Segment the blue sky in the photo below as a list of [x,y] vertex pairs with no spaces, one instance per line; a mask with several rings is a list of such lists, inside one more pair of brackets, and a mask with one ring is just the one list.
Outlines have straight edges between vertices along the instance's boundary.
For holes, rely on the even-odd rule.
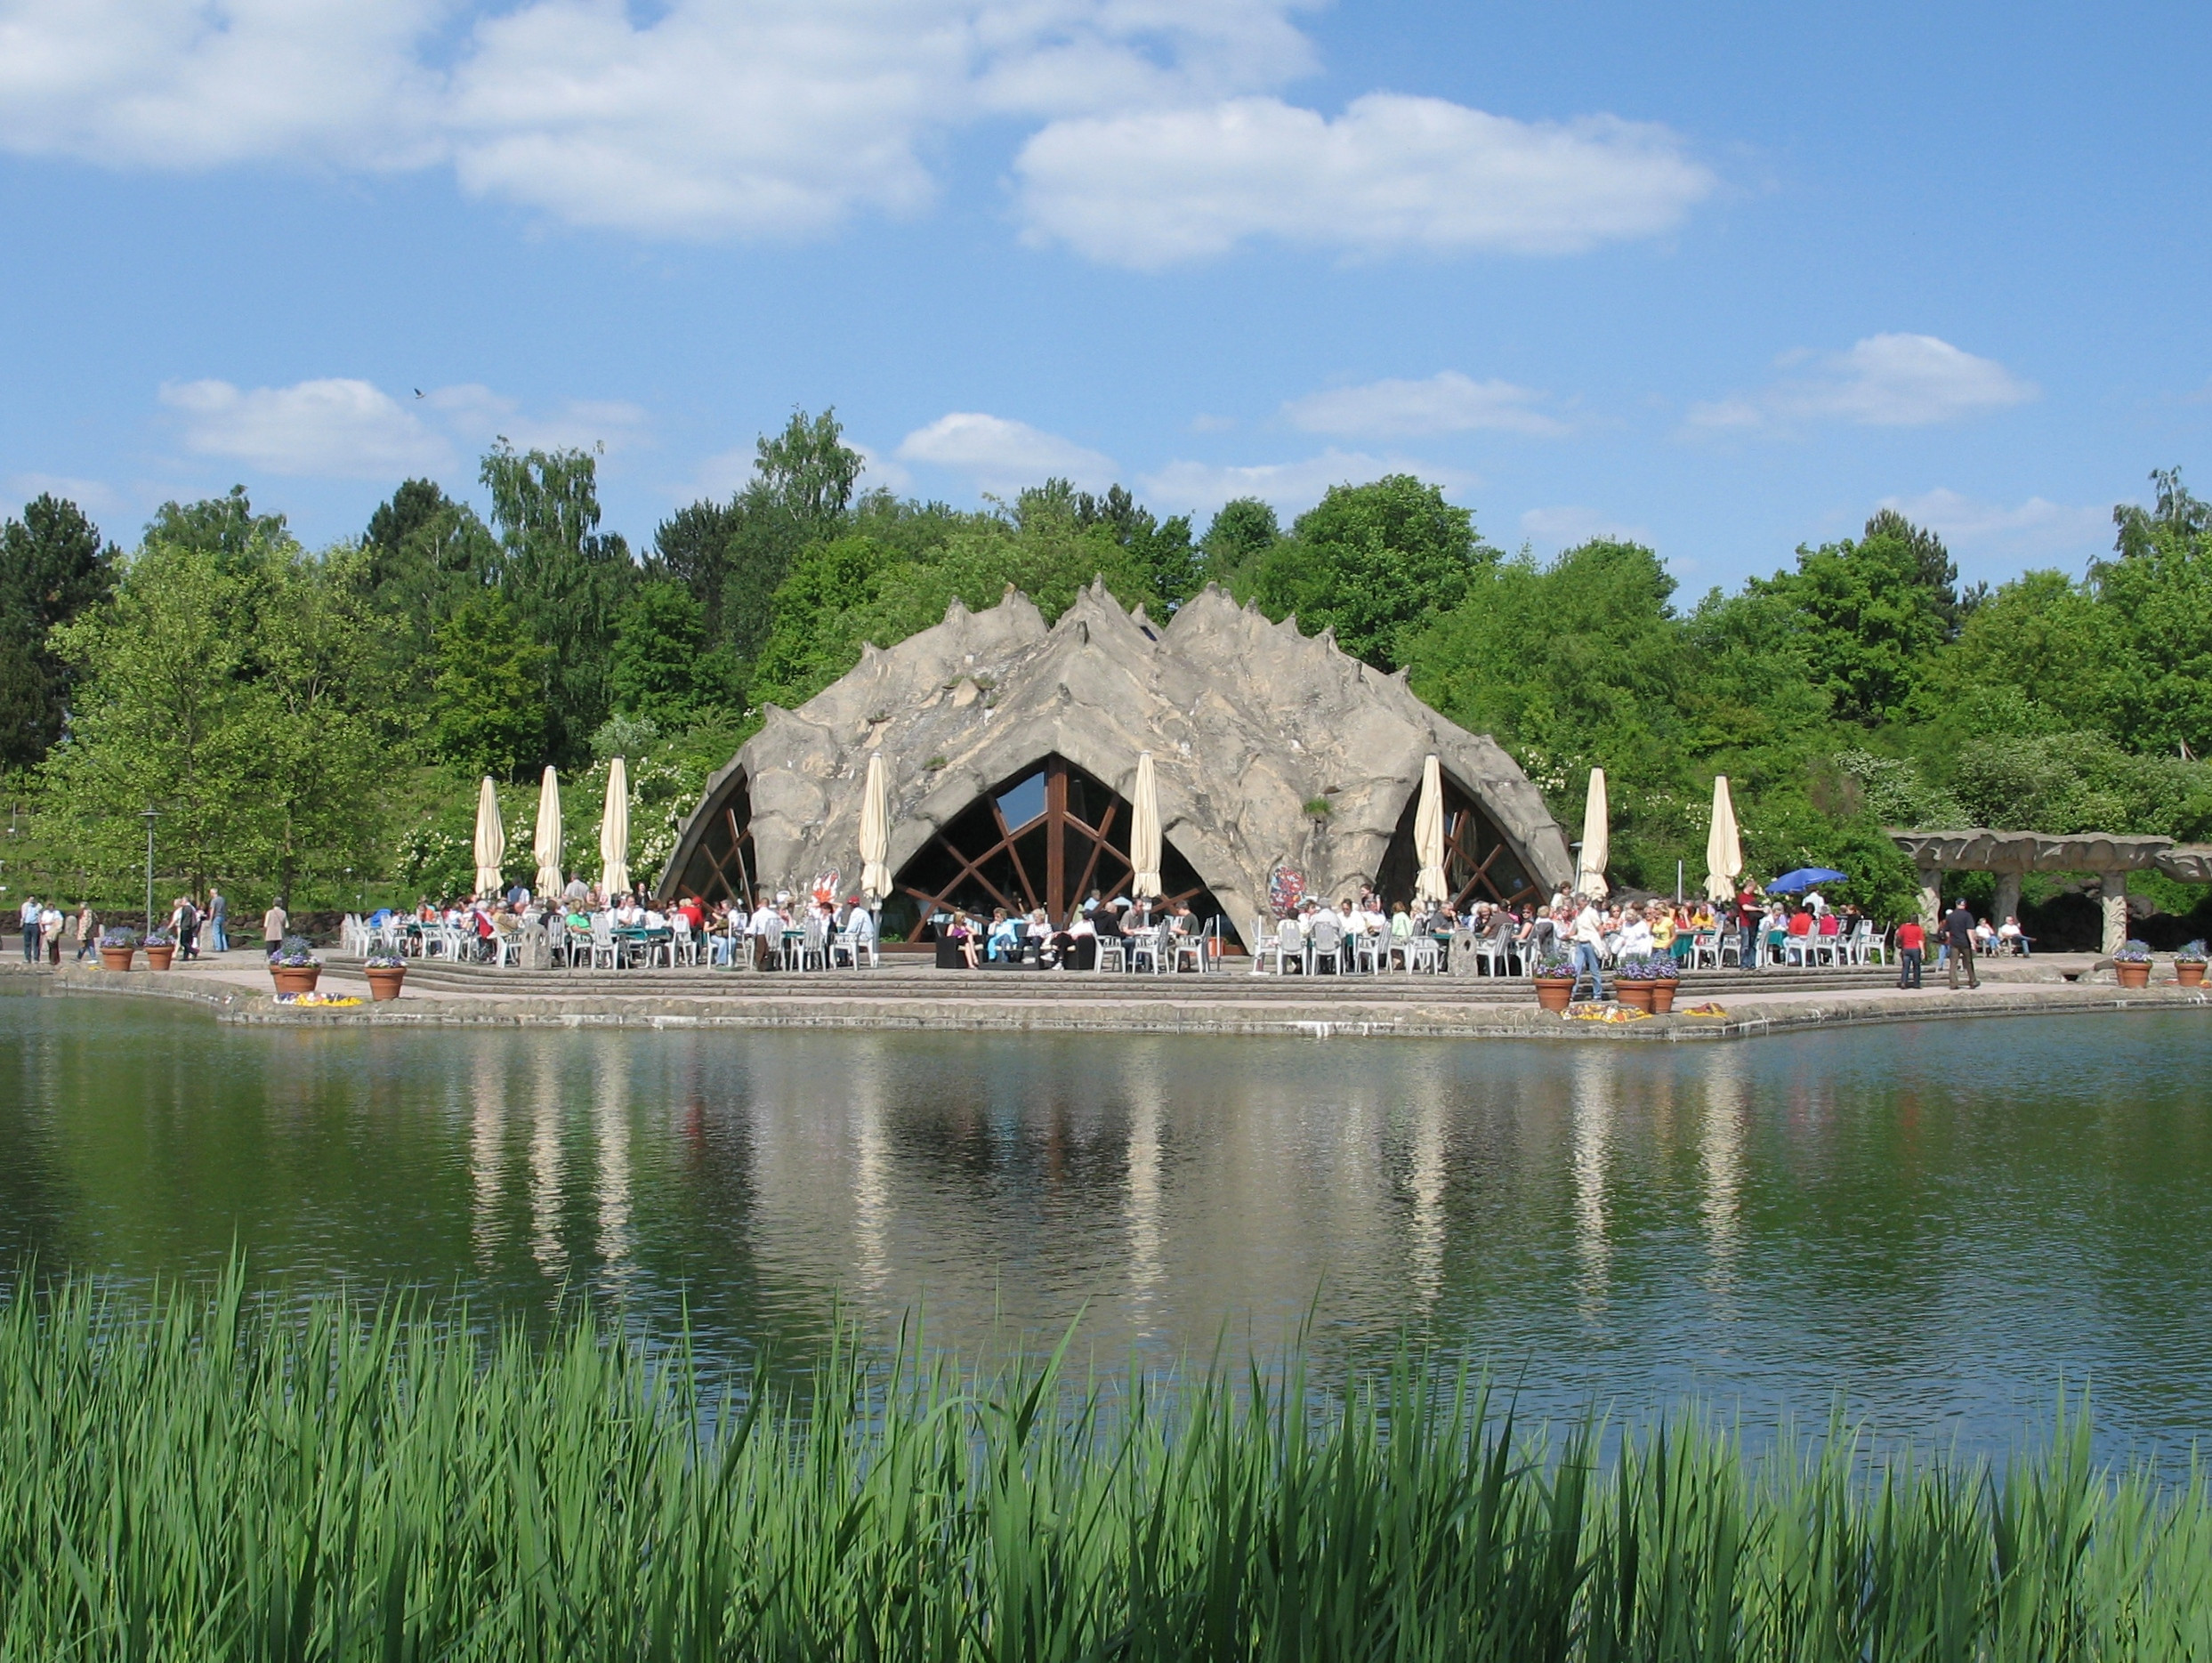
[[2109,510],[2176,463],[2211,481],[2212,343],[2202,301],[2208,216],[2206,106],[2168,66],[2203,61],[2212,12],[2172,7],[1440,5],[1407,0],[828,0],[782,7],[731,0],[537,0],[477,9],[437,0],[0,0],[0,491],[71,491],[126,542],[158,501],[246,485],[313,543],[352,534],[402,476],[427,472],[467,496],[486,441],[602,443],[607,523],[641,543],[674,506],[741,480],[756,432],[832,403],[884,483],[963,504],[1055,472],[1203,517],[1228,495],[1262,494],[1295,513],[1330,483],[1405,466],[1442,481],[1494,542],[1547,552],[1600,530],[1651,542],[1691,593],[1786,563],[1795,545],[1846,535],[1885,501],[1944,532],[1969,578],[2082,564],[2110,545]]

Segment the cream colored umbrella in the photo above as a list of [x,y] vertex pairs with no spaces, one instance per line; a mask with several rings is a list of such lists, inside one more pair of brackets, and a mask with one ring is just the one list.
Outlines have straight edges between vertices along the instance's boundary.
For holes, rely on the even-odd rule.
[[565,883],[561,868],[563,826],[557,771],[553,766],[547,764],[543,772],[533,845],[537,869],[534,881],[537,893],[543,897],[559,897]]
[[1707,852],[1708,869],[1705,884],[1707,895],[1716,902],[1732,901],[1744,865],[1739,830],[1727,776],[1715,777],[1711,826]]
[[861,889],[870,903],[879,903],[889,895],[892,877],[887,864],[890,841],[890,817],[886,769],[880,751],[869,757],[860,810],[860,849],[862,863]]
[[493,780],[488,775],[481,779],[474,836],[475,893],[479,896],[497,896],[503,886],[501,868],[504,854],[505,831]]
[[1594,767],[1590,773],[1581,845],[1575,883],[1575,893],[1591,900],[1603,899],[1609,892],[1605,874],[1610,854],[1609,809],[1604,770]]
[[1414,824],[1414,848],[1420,866],[1416,888],[1416,902],[1426,905],[1441,905],[1448,900],[1446,875],[1444,871],[1445,836],[1441,768],[1438,757],[1432,754],[1425,758],[1420,795]]
[[1134,789],[1131,851],[1133,868],[1132,889],[1134,897],[1140,900],[1158,898],[1161,895],[1162,837],[1152,754],[1148,751],[1139,755]]
[[601,890],[609,900],[628,890],[631,880],[626,860],[629,835],[629,811],[626,765],[623,757],[616,756],[610,764],[600,842],[601,862]]

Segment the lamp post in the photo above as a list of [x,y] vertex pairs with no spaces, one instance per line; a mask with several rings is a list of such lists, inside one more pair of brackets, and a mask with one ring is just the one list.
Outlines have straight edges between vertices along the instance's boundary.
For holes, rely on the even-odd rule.
[[154,890],[155,824],[159,811],[149,803],[141,817],[146,820],[147,838],[145,905],[145,928],[149,933],[154,928]]

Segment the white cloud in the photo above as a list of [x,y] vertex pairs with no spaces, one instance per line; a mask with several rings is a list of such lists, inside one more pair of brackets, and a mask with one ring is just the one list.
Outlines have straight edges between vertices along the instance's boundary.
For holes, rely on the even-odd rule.
[[1635,543],[1650,548],[1655,542],[1651,532],[1643,526],[1624,522],[1594,509],[1578,506],[1530,508],[1520,517],[1520,529],[1535,544],[1556,550],[1570,548],[1597,538]]
[[2034,496],[2014,507],[1974,500],[1945,488],[1914,496],[1885,497],[1878,505],[1894,510],[1937,534],[1958,551],[2003,553],[2021,559],[2070,553],[2089,554],[2109,549],[2111,537],[2111,510],[2105,506],[2068,506]]
[[1861,339],[1843,353],[1788,353],[1779,363],[1783,368],[1809,363],[1809,373],[1783,378],[1764,390],[1691,407],[1691,425],[1711,430],[1784,428],[1831,420],[1871,426],[1922,426],[1940,424],[2032,400],[2040,391],[1996,361],[1971,354],[1934,336],[1889,332]]
[[6,480],[6,490],[14,502],[25,503],[44,494],[72,502],[97,521],[116,521],[131,513],[131,504],[123,494],[101,480],[32,472],[12,473]]
[[0,0],[0,148],[127,165],[190,169],[252,161],[380,167],[451,164],[466,189],[537,207],[570,222],[662,235],[807,236],[860,209],[907,214],[926,206],[936,189],[926,159],[946,133],[995,116],[1037,118],[1220,97],[1280,83],[1313,67],[1312,46],[1288,18],[1302,0],[1225,0],[1174,8],[1154,0],[674,0],[650,9],[611,0],[530,0],[501,12],[460,0]]
[[418,55],[424,37],[450,9],[444,0],[10,0],[0,7],[0,146],[20,153],[70,155],[106,165],[190,169],[255,160],[322,160],[369,167],[420,165],[438,156],[440,78]]
[[1139,480],[1146,499],[1153,506],[1193,513],[1209,512],[1237,497],[1257,497],[1288,513],[1314,505],[1333,485],[1366,483],[1392,473],[1409,472],[1453,491],[1476,484],[1473,475],[1400,457],[1382,457],[1330,448],[1316,456],[1279,464],[1226,465],[1177,460]]
[[622,400],[568,400],[548,412],[528,413],[516,400],[479,383],[463,383],[429,391],[423,398],[423,407],[438,416],[456,436],[472,448],[480,448],[497,438],[504,438],[519,449],[579,448],[617,453],[648,442],[648,417],[642,407]]
[[1112,481],[1116,464],[1104,455],[1028,424],[981,413],[950,413],[906,436],[895,452],[900,460],[941,467],[970,477],[981,490],[1003,495],[1041,483],[1049,477],[1064,477],[1078,486],[1099,489]]
[[1284,405],[1283,413],[1294,425],[1308,432],[1344,436],[1399,437],[1486,429],[1554,437],[1569,432],[1566,424],[1532,407],[1543,395],[1496,378],[1480,383],[1449,369],[1425,380],[1386,379],[1361,385],[1318,392]]
[[1144,110],[1054,121],[1027,141],[1015,164],[1030,239],[1062,241],[1093,259],[1147,270],[1223,254],[1245,239],[1263,237],[1357,254],[1477,250],[1551,255],[1669,231],[1717,182],[1668,128],[1598,115],[1564,123],[1526,123],[1432,98],[1375,93],[1354,101],[1336,121],[1269,96],[1231,99],[1207,108]]
[[343,377],[304,381],[287,387],[243,390],[227,382],[211,379],[162,385],[160,401],[182,417],[184,446],[195,454],[229,458],[273,474],[374,480],[449,467],[454,457],[449,444],[392,398],[367,381]]

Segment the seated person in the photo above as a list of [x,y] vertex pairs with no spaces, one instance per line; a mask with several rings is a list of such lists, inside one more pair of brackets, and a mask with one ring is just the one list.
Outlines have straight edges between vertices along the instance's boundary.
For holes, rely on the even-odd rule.
[[1313,949],[1315,968],[1326,973],[1339,970],[1339,950],[1344,938],[1341,916],[1337,912],[1327,909],[1317,909],[1311,926],[1309,939]]
[[1303,972],[1305,938],[1296,917],[1287,916],[1280,921],[1276,931],[1282,967],[1287,971],[1294,968]]
[[1999,950],[2024,956],[2026,952],[2026,938],[2015,917],[2008,915],[1997,931]]
[[974,921],[965,914],[957,914],[945,931],[945,938],[954,944],[965,967],[972,970],[979,967],[977,932]]
[[987,952],[989,959],[994,962],[1007,962],[1010,957],[1018,957],[1021,927],[1010,919],[1005,909],[1002,908],[995,909],[987,937]]

